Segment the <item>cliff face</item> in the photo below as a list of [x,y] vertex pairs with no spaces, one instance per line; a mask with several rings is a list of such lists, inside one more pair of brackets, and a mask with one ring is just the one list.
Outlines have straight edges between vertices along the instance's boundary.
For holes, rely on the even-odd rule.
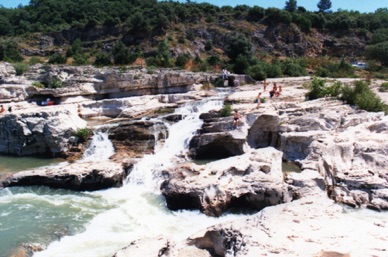
[[[294,24],[282,24],[284,23],[266,25],[257,23],[251,23],[244,21],[228,21],[218,25],[200,24],[187,24],[183,27],[178,27],[163,31],[159,30],[148,33],[133,33],[127,28],[118,26],[65,30],[37,36],[33,40],[22,47],[22,53],[27,56],[49,56],[54,52],[64,51],[64,47],[72,44],[77,39],[81,39],[85,48],[101,48],[108,51],[118,41],[122,41],[129,47],[135,49],[141,49],[144,56],[154,56],[155,48],[160,41],[165,40],[169,43],[170,54],[175,57],[183,53],[189,54],[193,57],[197,56],[217,54],[223,57],[230,38],[239,35],[244,35],[251,41],[253,53],[258,54],[265,52],[278,57],[315,57],[319,56],[350,57],[357,57],[362,55],[370,38],[369,34],[352,31],[318,31],[314,29],[306,33]],[[170,38],[189,34],[193,35],[194,39],[179,43]],[[212,50],[205,50],[206,41],[211,41],[214,46]]]

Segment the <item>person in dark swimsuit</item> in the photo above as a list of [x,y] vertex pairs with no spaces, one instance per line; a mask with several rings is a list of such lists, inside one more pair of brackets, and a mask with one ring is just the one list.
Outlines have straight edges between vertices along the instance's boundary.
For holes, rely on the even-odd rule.
[[238,125],[239,127],[241,120],[240,122],[241,116],[237,109],[235,109],[234,112],[234,114],[232,126],[235,129]]

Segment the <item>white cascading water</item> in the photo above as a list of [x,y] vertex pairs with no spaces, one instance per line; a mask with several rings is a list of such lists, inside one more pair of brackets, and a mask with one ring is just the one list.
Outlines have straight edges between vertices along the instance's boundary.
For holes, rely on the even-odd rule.
[[88,148],[84,153],[82,160],[86,162],[91,161],[99,160],[100,161],[108,160],[114,153],[114,148],[112,142],[110,141],[108,137],[108,133],[106,132],[99,131],[97,130],[94,134],[92,138],[91,142]]
[[196,231],[220,222],[236,219],[237,215],[228,215],[220,218],[208,217],[196,211],[182,211],[172,212],[166,208],[164,199],[159,190],[159,173],[164,169],[174,164],[178,156],[185,154],[191,138],[202,124],[199,115],[213,109],[220,109],[222,105],[222,100],[209,99],[195,105],[189,105],[179,108],[176,112],[184,116],[183,120],[169,126],[169,135],[164,144],[155,154],[146,156],[136,164],[123,187],[88,193],[100,201],[108,204],[113,207],[95,216],[86,227],[84,232],[71,236],[64,237],[58,241],[51,243],[46,250],[36,253],[34,257],[109,257],[132,241],[141,238],[162,235],[178,240],[183,240]]

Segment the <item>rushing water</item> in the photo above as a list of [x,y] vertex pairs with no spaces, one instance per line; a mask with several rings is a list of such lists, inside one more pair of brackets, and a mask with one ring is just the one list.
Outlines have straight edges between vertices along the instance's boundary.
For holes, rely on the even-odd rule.
[[[178,160],[176,156],[184,155],[190,139],[202,123],[198,116],[205,111],[222,108],[222,99],[208,99],[206,101],[182,107],[175,111],[184,115],[183,120],[172,125],[166,124],[169,128],[169,136],[162,146],[158,146],[155,154],[145,156],[134,168],[123,187],[91,192],[73,192],[65,190],[54,190],[43,187],[10,188],[0,190],[0,257],[8,257],[13,249],[25,243],[33,244],[38,243],[48,247],[45,250],[34,254],[35,257],[78,257],[105,257],[110,256],[133,240],[143,237],[163,234],[176,239],[183,239],[198,230],[216,223],[236,218],[233,214],[218,218],[208,217],[196,211],[181,211],[173,212],[167,209],[163,198],[159,191],[160,171],[173,164]],[[85,155],[84,159],[94,160],[107,157],[110,153],[101,158],[100,154],[112,151],[109,142],[103,133],[96,133],[90,148],[90,152]]]

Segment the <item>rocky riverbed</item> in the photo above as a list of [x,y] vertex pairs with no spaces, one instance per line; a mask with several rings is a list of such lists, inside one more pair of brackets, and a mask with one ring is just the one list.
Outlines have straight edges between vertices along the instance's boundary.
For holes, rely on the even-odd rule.
[[[281,96],[270,99],[260,83],[247,84],[250,80],[244,76],[239,76],[240,85],[225,97],[225,103],[229,103],[243,115],[243,124],[235,130],[231,129],[231,117],[221,117],[219,109],[200,115],[204,123],[190,143],[187,155],[178,157],[176,166],[161,171],[161,192],[165,197],[167,206],[172,210],[197,209],[209,216],[220,216],[233,210],[254,212],[250,217],[207,228],[192,235],[187,240],[178,242],[165,235],[153,238],[140,238],[116,253],[115,257],[132,256],[350,256],[385,256],[388,251],[387,219],[388,201],[388,117],[382,113],[371,113],[356,109],[337,100],[328,98],[305,102],[306,85],[312,79],[308,77],[266,80],[271,85],[276,82],[284,87]],[[219,74],[191,73],[163,70],[152,75],[140,70],[134,70],[124,74],[92,68],[51,67],[49,71],[36,68],[22,77],[15,76],[10,65],[2,64],[1,75],[1,104],[13,106],[12,113],[0,113],[0,153],[21,155],[38,154],[72,156],[74,134],[78,128],[92,127],[92,120],[105,118],[103,124],[111,124],[111,138],[116,154],[102,164],[87,165],[76,162],[64,167],[20,172],[4,180],[3,186],[30,185],[45,185],[80,190],[93,190],[120,185],[123,179],[142,155],[156,150],[151,147],[168,136],[168,130],[152,118],[157,116],[173,123],[182,118],[173,115],[170,111],[184,103],[200,100],[217,94],[214,90],[203,86],[212,81]],[[360,211],[371,209],[380,212],[382,220],[368,219],[360,220],[344,212],[345,206]],[[40,89],[33,86],[36,81],[44,82],[49,76],[59,78],[65,86],[60,89]],[[281,162],[295,163],[301,168],[301,173],[282,172]],[[47,96],[56,99],[59,104],[52,106],[37,106],[38,100]],[[215,156],[218,160],[202,165],[193,164],[192,160]],[[268,100],[258,108],[253,101],[260,91]],[[382,81],[372,81],[371,87],[375,90]],[[383,100],[387,102],[387,93],[378,93]],[[153,134],[157,126],[161,135]],[[76,146],[81,153],[85,147]],[[341,82],[351,83],[349,79]]]

